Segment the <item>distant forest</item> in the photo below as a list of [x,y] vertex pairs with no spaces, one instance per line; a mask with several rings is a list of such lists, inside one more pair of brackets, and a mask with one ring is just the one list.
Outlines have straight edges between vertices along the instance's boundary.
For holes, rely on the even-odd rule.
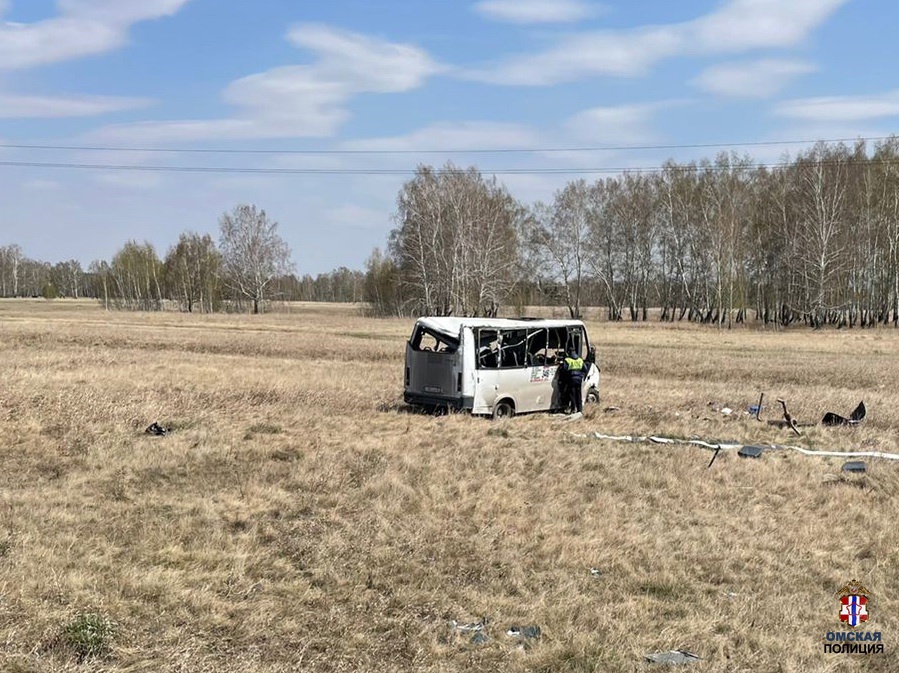
[[[586,306],[600,306],[610,320],[692,321],[719,326],[756,322],[773,325],[899,326],[899,139],[891,138],[872,146],[820,143],[790,159],[766,166],[734,153],[684,165],[669,161],[659,170],[626,172],[592,181],[574,180],[559,190],[551,203],[521,203],[495,178],[484,177],[476,168],[420,166],[397,196],[396,226],[382,249],[374,250],[363,270],[340,269],[313,277],[294,273],[288,251],[265,214],[245,205],[224,216],[218,243],[209,236],[186,232],[161,259],[150,244],[130,241],[109,261],[95,261],[85,269],[75,260],[52,264],[29,259],[16,244],[0,247],[0,296],[93,297],[110,308],[195,311],[262,310],[279,301],[358,302],[369,315],[491,315],[515,313],[530,305],[561,306],[570,316],[580,316]],[[260,248],[235,250],[243,220],[257,223],[269,236]],[[226,221],[237,222],[229,240]]]
[[[106,299],[111,309],[157,310],[167,308],[186,311],[205,312],[225,310],[223,303],[233,303],[235,310],[249,310],[247,303],[236,293],[225,286],[220,278],[211,276],[206,279],[206,292],[199,291],[194,295],[195,303],[191,303],[191,292],[184,292],[174,268],[177,260],[170,255],[160,260],[152,246],[131,241],[126,243],[110,262],[100,261],[92,262],[85,271],[80,261],[72,260],[52,264],[31,259],[23,255],[21,248],[16,245],[0,246],[0,297],[89,298],[102,302]],[[363,302],[364,272],[344,268],[314,276],[290,274],[273,279],[266,297],[268,302],[288,301]]]

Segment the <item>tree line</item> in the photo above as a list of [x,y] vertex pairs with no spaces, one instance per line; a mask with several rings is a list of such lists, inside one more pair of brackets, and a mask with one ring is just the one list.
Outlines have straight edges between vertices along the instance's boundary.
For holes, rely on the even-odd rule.
[[573,318],[581,316],[585,306],[601,306],[610,320],[692,321],[722,326],[752,321],[776,325],[899,326],[899,139],[891,138],[871,146],[821,143],[769,167],[733,153],[688,163],[666,162],[659,170],[626,172],[592,181],[574,180],[560,188],[549,203],[521,203],[494,177],[484,177],[477,168],[419,166],[397,195],[395,223],[383,249],[373,250],[362,271],[343,268],[315,277],[297,275],[277,225],[253,205],[240,205],[219,218],[219,238],[185,231],[161,259],[151,244],[129,241],[108,261],[93,261],[85,271],[76,259],[52,264],[29,259],[16,244],[0,247],[0,296],[92,297],[110,308],[211,312],[225,310],[262,311],[274,301],[361,302],[368,314],[385,316],[521,314],[528,305],[562,305]]
[[773,166],[759,165],[749,157],[723,153],[712,160],[684,163],[669,162],[654,172],[628,172],[591,182],[576,179],[557,191],[551,203],[520,204],[494,179],[486,179],[475,169],[420,167],[398,194],[396,224],[384,250],[375,250],[366,264],[365,296],[375,314],[495,315],[500,306],[564,305],[572,317],[580,316],[584,306],[603,306],[610,320],[687,320],[723,326],[752,320],[784,326],[794,324],[850,326],[899,325],[899,140],[892,138],[872,146],[821,143]]
[[250,205],[241,205],[220,217],[220,236],[217,242],[208,234],[185,231],[161,259],[151,243],[126,242],[111,260],[96,260],[85,269],[77,259],[52,264],[28,258],[17,244],[0,246],[0,297],[95,298],[110,309],[157,310],[169,308],[190,312],[212,312],[229,310],[259,312],[274,301],[359,302],[362,298],[365,274],[342,267],[329,273],[299,276],[293,272],[289,248],[277,232],[278,224],[270,220],[264,211]]

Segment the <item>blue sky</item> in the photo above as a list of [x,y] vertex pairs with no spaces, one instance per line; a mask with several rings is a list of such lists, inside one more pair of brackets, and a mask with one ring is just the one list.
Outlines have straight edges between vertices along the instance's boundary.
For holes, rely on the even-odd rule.
[[[570,176],[538,171],[660,166],[668,157],[683,161],[713,155],[729,143],[773,143],[741,148],[760,161],[773,162],[803,146],[772,144],[781,141],[887,136],[897,131],[899,92],[895,33],[899,3],[879,0],[436,0],[0,0],[0,162],[248,169],[413,170],[418,163],[477,165],[483,170],[534,170],[498,176],[521,201],[548,200]],[[245,201],[266,209],[291,247],[298,272],[315,274],[343,266],[360,269],[373,247],[385,244],[399,188],[409,175],[226,173],[183,173],[0,165],[0,245],[18,243],[28,256],[47,261],[109,259],[128,239],[151,242],[162,257],[183,230],[217,233],[220,214]],[[187,149],[290,150],[290,154],[188,153]],[[589,152],[530,152],[548,148],[605,148]],[[65,146],[71,150],[15,148],[10,145]],[[718,148],[659,148],[659,146],[721,144]],[[519,151],[502,153],[472,153],[487,149]]]

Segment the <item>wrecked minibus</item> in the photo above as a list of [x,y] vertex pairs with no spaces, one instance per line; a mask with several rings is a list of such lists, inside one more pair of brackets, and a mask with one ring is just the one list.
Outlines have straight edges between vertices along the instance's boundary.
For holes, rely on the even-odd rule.
[[511,318],[423,317],[417,320],[406,346],[404,385],[404,399],[407,404],[438,411],[467,410],[474,414],[501,418],[520,413],[561,410],[566,403],[561,390],[559,366],[571,347],[590,365],[581,390],[586,402],[598,402],[600,371],[583,322],[578,320]]

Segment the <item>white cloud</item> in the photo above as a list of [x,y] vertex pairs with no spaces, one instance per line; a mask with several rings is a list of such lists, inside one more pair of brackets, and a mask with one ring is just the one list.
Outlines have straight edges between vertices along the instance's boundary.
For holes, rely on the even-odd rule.
[[57,97],[51,96],[32,96],[0,93],[0,118],[7,119],[80,117],[99,115],[114,112],[137,109],[151,105],[152,101],[144,99],[117,97],[91,96]]
[[594,16],[602,10],[601,6],[577,0],[482,0],[473,6],[477,12],[486,17],[493,20],[522,24],[537,23],[562,23],[575,22]]
[[791,81],[799,76],[816,71],[815,65],[804,61],[785,59],[763,59],[758,61],[724,63],[709,67],[696,78],[693,83],[705,91],[733,98],[768,98],[779,92]]
[[62,14],[100,21],[120,25],[129,25],[141,21],[160,18],[176,14],[189,0],[57,0],[57,4]]
[[210,140],[318,137],[330,137],[349,116],[346,105],[355,95],[363,93],[400,93],[419,87],[431,76],[444,70],[425,51],[410,45],[393,43],[320,25],[300,25],[289,30],[288,39],[295,44],[316,52],[314,64],[281,67],[239,79],[231,83],[223,93],[223,99],[237,109],[234,118],[156,122],[111,126],[95,131],[90,137],[95,140],[149,144]]
[[539,134],[529,127],[521,124],[493,122],[474,122],[440,123],[431,125],[402,136],[348,141],[342,144],[341,149],[371,151],[399,151],[404,152],[427,151],[464,150],[522,148],[537,147],[540,143]]
[[135,23],[174,14],[190,0],[58,0],[59,14],[52,18],[28,24],[0,22],[0,70],[17,70],[102,53],[121,47],[127,42],[130,27]]
[[297,46],[311,50],[319,56],[311,79],[315,83],[339,84],[353,92],[403,92],[418,87],[430,76],[443,70],[442,66],[437,65],[424,50],[412,45],[395,43],[318,24],[304,24],[293,27],[288,34],[288,39]]
[[775,108],[775,113],[780,116],[816,122],[851,122],[899,116],[899,90],[894,90],[885,93],[865,96],[847,96],[815,97],[786,101]]
[[28,25],[5,23],[0,25],[0,69],[12,70],[32,67],[105,52],[123,46],[127,35],[117,28],[97,21],[67,18],[57,18]]
[[813,30],[825,21],[848,0],[732,0],[720,9],[685,25],[691,40],[704,53],[735,52],[753,49],[790,47],[800,42]]
[[664,101],[655,103],[597,107],[580,112],[569,119],[564,126],[577,142],[585,142],[616,145],[647,143],[658,140],[651,124],[654,115],[661,109],[675,105],[681,105],[685,101]]
[[488,69],[463,73],[463,77],[492,84],[541,86],[570,81],[593,75],[634,76],[646,73],[650,67],[660,60],[674,55],[683,48],[682,37],[675,31],[662,27],[654,27],[627,31],[602,31],[570,36],[556,47],[541,53],[513,58]]
[[796,45],[849,0],[731,0],[719,9],[691,21],[614,31],[610,30],[589,32],[568,36],[546,51],[513,57],[488,68],[462,73],[462,77],[484,82],[509,85],[548,85],[598,75],[633,76],[644,74],[660,60],[683,55],[708,55],[743,52],[757,49],[786,48]]

